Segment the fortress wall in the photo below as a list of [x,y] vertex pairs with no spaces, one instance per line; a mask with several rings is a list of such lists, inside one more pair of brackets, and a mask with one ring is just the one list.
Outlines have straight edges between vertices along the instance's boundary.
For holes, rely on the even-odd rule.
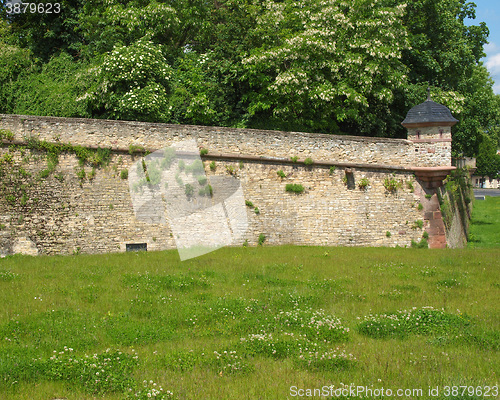
[[42,140],[94,146],[127,148],[131,145],[141,146],[148,149],[160,149],[180,140],[195,139],[200,147],[206,148],[211,152],[232,153],[246,155],[287,158],[294,156],[301,158],[309,157],[315,160],[407,166],[419,166],[411,140],[379,138],[260,130],[137,122],[29,116],[0,114],[0,129],[8,129],[15,133],[16,139],[21,140],[25,137],[34,136]]
[[[266,236],[266,244],[332,245],[347,246],[409,246],[412,240],[419,241],[424,230],[415,226],[415,221],[424,219],[423,211],[417,209],[425,190],[410,170],[395,170],[379,167],[349,168],[352,174],[348,184],[344,183],[346,168],[340,167],[331,173],[329,166],[282,163],[278,161],[238,160],[221,157],[215,158],[216,168],[214,172],[208,167],[212,159],[203,162],[208,179],[217,175],[231,175],[226,166],[232,166],[233,174],[241,183],[245,199],[259,209],[258,215],[251,207],[245,207],[249,227],[241,241],[256,246],[260,233]],[[32,175],[25,182],[31,182],[24,205],[17,201],[13,204],[0,195],[0,254],[23,252],[31,254],[48,254],[95,253],[124,251],[127,243],[147,243],[148,251],[176,248],[169,224],[150,224],[136,220],[127,181],[120,178],[120,171],[131,167],[139,158],[126,154],[113,153],[109,166],[96,169],[94,178],[90,179],[92,167],[85,165],[86,179],[82,181],[77,177],[78,161],[73,154],[61,154],[55,171],[45,179],[34,178],[48,165],[44,154],[37,150],[24,150],[24,154],[11,150],[14,157],[13,164],[4,168],[15,170],[21,167]],[[311,134],[274,132],[114,121],[13,116],[1,116],[0,129],[8,129],[15,133],[15,139],[22,140],[25,135],[39,135],[40,139],[72,144],[127,147],[132,144],[150,148],[159,148],[178,140],[196,138],[199,146],[218,152],[288,158],[292,156],[309,157],[316,161],[354,162],[364,164],[386,164],[403,167],[412,165],[413,143],[405,140],[361,138]],[[397,180],[402,185],[395,193],[390,192],[383,186],[386,178]],[[300,194],[285,192],[286,183],[302,184],[306,190]],[[364,189],[358,186],[361,178],[368,178],[369,185]],[[219,234],[208,223],[203,233]],[[9,152],[9,148],[4,146],[0,148],[0,158]],[[282,170],[287,177],[279,178],[277,170]],[[9,183],[4,176],[0,182]]]

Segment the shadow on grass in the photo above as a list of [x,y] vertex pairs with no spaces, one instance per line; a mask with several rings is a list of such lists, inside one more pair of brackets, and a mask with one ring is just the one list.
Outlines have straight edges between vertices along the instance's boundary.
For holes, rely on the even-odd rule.
[[476,220],[471,222],[471,225],[493,225],[493,223],[492,222],[488,222],[479,220]]

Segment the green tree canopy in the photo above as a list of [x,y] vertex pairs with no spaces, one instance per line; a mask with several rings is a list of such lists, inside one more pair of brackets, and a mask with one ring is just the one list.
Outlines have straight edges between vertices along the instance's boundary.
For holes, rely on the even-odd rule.
[[359,133],[369,133],[374,126],[368,122],[377,119],[371,115],[374,108],[390,104],[394,99],[393,90],[404,86],[406,69],[400,60],[402,50],[407,47],[406,32],[402,24],[404,6],[388,7],[384,1],[355,0],[351,1],[317,0],[294,1],[287,0],[282,2],[265,2],[263,9],[258,9],[255,17],[257,22],[256,30],[262,39],[261,45],[251,51],[243,61],[247,68],[247,77],[253,90],[247,95],[250,115],[260,114],[285,128],[305,127],[309,130],[339,133],[343,128],[356,127]]
[[465,22],[475,17],[475,5],[465,0],[300,0],[61,0],[61,14],[28,13],[8,15],[0,9],[0,112],[35,113],[41,115],[77,116],[306,131],[392,137],[407,137],[401,123],[409,109],[425,100],[427,87],[431,86],[433,99],[447,106],[460,122],[453,129],[453,153],[472,156],[479,153],[483,135],[498,141],[500,127],[500,99],[493,92],[491,78],[481,62],[488,33],[485,23],[470,25]]

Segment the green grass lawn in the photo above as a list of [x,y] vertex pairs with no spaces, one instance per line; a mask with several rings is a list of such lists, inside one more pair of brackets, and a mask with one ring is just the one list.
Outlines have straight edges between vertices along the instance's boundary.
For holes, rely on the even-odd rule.
[[470,235],[469,247],[477,247],[481,248],[496,247],[500,247],[500,197],[485,196],[485,200],[475,200],[473,210],[470,228],[471,237]]
[[[422,249],[301,247],[296,246],[264,247],[253,248],[225,248],[195,259],[180,262],[175,251],[45,257],[16,256],[0,259],[0,396],[3,400],[96,399],[149,399],[148,394],[163,388],[156,398],[197,399],[276,399],[299,398],[299,389],[336,389],[352,385],[372,389],[422,389],[423,393],[393,398],[416,399],[477,399],[481,396],[446,396],[446,386],[465,385],[468,391],[498,385],[500,369],[499,249],[426,250]],[[439,396],[428,396],[429,386],[439,389]],[[489,390],[488,400],[494,398],[496,388]]]

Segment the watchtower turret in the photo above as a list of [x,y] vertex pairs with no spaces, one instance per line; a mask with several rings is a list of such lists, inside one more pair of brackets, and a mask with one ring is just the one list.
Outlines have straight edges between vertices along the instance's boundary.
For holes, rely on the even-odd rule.
[[408,131],[408,140],[415,142],[415,166],[424,167],[451,166],[451,141],[452,143],[451,128],[459,121],[452,116],[449,109],[445,106],[431,100],[430,93],[429,88],[427,100],[409,110],[402,124]]

